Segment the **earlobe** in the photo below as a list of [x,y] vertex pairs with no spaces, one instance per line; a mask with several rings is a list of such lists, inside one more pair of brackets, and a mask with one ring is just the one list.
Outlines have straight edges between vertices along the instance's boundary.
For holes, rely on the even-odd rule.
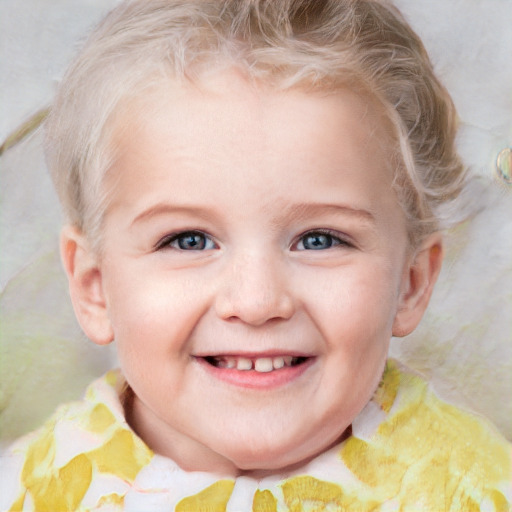
[[415,253],[408,267],[404,273],[398,310],[394,320],[392,332],[393,336],[402,337],[411,333],[418,325],[428,305],[442,265],[443,255],[443,245],[441,233],[434,233],[426,238]]
[[72,226],[65,226],[61,232],[60,245],[61,257],[68,280],[70,295],[78,322],[87,336],[94,342],[101,345],[110,343],[114,338],[112,327],[109,319],[107,307],[102,285],[102,277],[97,256],[92,250],[85,236],[76,228]]

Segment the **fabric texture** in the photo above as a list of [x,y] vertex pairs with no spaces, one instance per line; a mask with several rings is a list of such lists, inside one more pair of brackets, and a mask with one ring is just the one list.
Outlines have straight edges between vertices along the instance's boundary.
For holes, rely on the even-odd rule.
[[2,458],[0,500],[0,510],[72,511],[139,511],[218,512],[395,511],[511,511],[512,493],[511,470],[511,447],[491,424],[440,400],[419,376],[390,359],[375,395],[352,424],[352,435],[330,450],[321,454],[301,468],[282,474],[256,479],[244,476],[234,479],[221,474],[184,471],[170,459],[154,454],[127,424],[120,398],[127,384],[119,371],[111,371],[90,386],[83,401],[62,406],[41,429],[19,440]]

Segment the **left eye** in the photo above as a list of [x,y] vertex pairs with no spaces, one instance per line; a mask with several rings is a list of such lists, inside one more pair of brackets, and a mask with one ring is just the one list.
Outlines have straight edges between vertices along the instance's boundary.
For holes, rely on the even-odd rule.
[[158,243],[156,247],[157,250],[168,247],[184,251],[202,251],[216,248],[216,245],[212,239],[204,233],[196,231],[190,231],[186,232],[183,232],[167,236]]
[[294,247],[295,250],[325,250],[338,245],[349,245],[347,242],[332,234],[320,231],[312,231],[301,236],[301,237]]

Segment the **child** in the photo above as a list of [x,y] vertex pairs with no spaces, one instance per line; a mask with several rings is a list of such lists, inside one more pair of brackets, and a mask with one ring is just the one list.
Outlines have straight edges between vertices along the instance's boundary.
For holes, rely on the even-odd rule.
[[450,98],[434,76],[423,46],[395,9],[381,1],[263,1],[139,0],[121,4],[100,25],[64,79],[47,124],[47,159],[68,220],[61,237],[61,252],[77,317],[88,338],[100,345],[116,341],[121,367],[90,386],[83,402],[62,406],[42,429],[13,445],[2,472],[10,480],[1,510],[225,510],[229,511],[348,510],[508,510],[511,502],[509,446],[489,424],[438,400],[419,377],[387,358],[390,337],[408,335],[422,318],[441,266],[443,246],[440,230],[447,226],[466,177],[454,149],[455,115]]

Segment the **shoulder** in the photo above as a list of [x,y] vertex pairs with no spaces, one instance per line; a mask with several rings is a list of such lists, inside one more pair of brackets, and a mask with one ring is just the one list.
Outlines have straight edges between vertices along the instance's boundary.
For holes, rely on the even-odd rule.
[[501,435],[494,426],[484,419],[458,408],[439,399],[422,378],[393,361],[389,361],[381,384],[372,402],[380,408],[381,420],[373,431],[354,436],[347,441],[341,451],[343,461],[359,480],[370,488],[379,489],[383,496],[396,497],[401,502],[419,510],[509,510],[511,495],[511,445]]
[[9,484],[7,493],[2,496],[1,510],[78,510],[86,499],[89,508],[96,507],[106,493],[101,482],[108,481],[110,499],[120,501],[141,468],[149,462],[153,454],[131,430],[125,421],[120,395],[125,382],[119,372],[110,372],[89,387],[84,400],[64,405],[37,431],[19,440],[2,457],[2,479]]

